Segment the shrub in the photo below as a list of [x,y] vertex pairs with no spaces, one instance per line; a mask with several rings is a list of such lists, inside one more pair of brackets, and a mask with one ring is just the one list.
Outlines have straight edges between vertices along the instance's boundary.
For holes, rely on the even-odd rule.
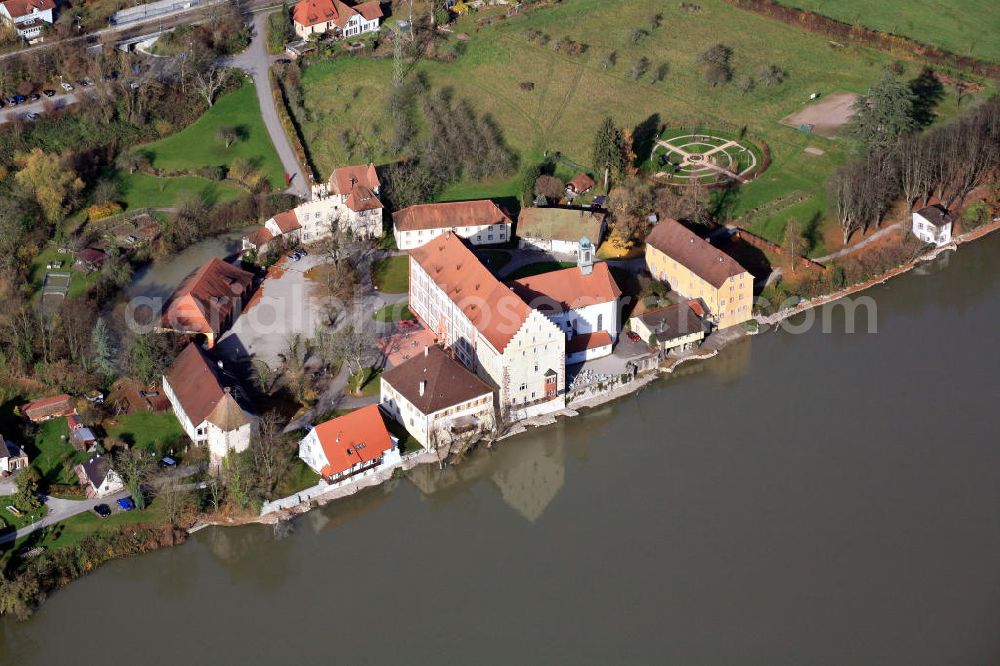
[[103,203],[91,205],[87,210],[87,216],[89,221],[94,221],[104,219],[123,212],[122,206],[114,202],[109,201]]
[[637,80],[643,76],[648,70],[650,66],[650,61],[645,57],[641,57],[632,64],[631,75],[633,80]]
[[759,80],[766,86],[772,86],[781,84],[787,77],[787,73],[779,66],[772,64],[761,67],[758,73]]
[[746,95],[754,88],[755,84],[754,79],[749,76],[743,76],[737,83],[737,88],[742,95]]
[[209,180],[218,181],[224,180],[226,176],[226,168],[222,166],[206,166],[198,169],[198,175]]

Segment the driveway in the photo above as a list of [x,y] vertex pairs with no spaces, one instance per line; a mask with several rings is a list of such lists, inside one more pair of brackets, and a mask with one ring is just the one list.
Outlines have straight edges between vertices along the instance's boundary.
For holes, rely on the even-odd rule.
[[279,120],[275,103],[271,90],[269,71],[272,59],[266,48],[267,18],[271,12],[263,11],[253,15],[253,34],[251,42],[247,50],[240,54],[223,60],[224,65],[244,70],[251,76],[255,84],[261,115],[286,172],[292,175],[291,183],[287,191],[306,200],[311,199],[311,181],[303,167],[299,162],[290,142]]
[[57,523],[70,517],[92,510],[94,506],[104,503],[113,505],[117,499],[129,496],[127,489],[102,498],[82,500],[66,500],[45,496],[45,504],[49,507],[49,512],[42,520],[20,529],[13,533],[0,534],[0,544],[11,542],[28,535],[43,528]]

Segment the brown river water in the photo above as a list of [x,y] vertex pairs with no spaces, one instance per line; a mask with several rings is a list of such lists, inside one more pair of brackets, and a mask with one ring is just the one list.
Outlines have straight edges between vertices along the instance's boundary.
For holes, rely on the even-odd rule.
[[1000,663],[1000,363],[1000,240],[999,233],[869,292],[878,304],[878,334],[844,334],[842,313],[832,316],[832,333],[766,333],[726,349],[722,355],[580,417],[522,435],[444,471],[421,467],[411,477],[309,513],[280,538],[266,526],[204,529],[183,546],[109,564],[55,594],[29,622],[0,621],[0,664],[517,664],[521,663],[600,664],[978,665]]

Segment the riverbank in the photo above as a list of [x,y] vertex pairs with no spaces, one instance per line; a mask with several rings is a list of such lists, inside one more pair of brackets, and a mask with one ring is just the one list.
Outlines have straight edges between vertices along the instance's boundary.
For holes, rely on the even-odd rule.
[[1000,229],[1000,217],[981,227],[954,238],[951,243],[933,249],[900,266],[889,270],[868,280],[825,295],[800,301],[794,306],[783,309],[771,315],[756,315],[755,319],[760,326],[774,326],[789,318],[818,307],[861,292],[885,283],[894,278],[907,273],[921,264],[933,260],[945,251],[956,251],[962,245],[982,238]]

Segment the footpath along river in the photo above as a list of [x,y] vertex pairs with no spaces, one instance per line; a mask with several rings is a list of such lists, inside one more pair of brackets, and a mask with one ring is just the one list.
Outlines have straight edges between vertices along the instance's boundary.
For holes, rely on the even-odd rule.
[[832,333],[763,333],[620,401],[512,439],[443,472],[423,466],[406,479],[309,513],[279,539],[270,527],[208,528],[180,547],[112,563],[58,593],[28,622],[0,621],[0,664],[164,664],[449,663],[901,665],[984,664],[1000,662],[1000,377],[1000,234],[866,293],[878,302],[878,334],[844,334],[842,313],[832,316]]

